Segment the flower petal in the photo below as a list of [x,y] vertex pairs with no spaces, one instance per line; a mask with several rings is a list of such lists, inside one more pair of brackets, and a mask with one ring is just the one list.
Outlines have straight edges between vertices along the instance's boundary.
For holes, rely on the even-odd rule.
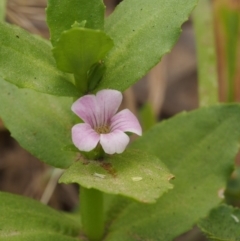
[[97,102],[101,111],[100,110],[101,116],[99,116],[101,125],[106,124],[107,124],[117,111],[122,101],[122,93],[116,90],[106,89],[108,90],[103,90],[99,91],[96,95]]
[[85,122],[91,125],[92,127],[93,128],[105,125],[107,125],[112,116],[116,113],[120,105],[122,100],[122,96],[121,92],[114,90],[101,90],[96,95],[86,95],[80,98],[72,104],[72,111],[76,114]]
[[89,151],[93,150],[97,145],[100,139],[100,135],[94,131],[90,125],[86,123],[82,123],[80,124],[74,125],[72,129],[72,140],[74,144],[79,150],[88,152]]
[[119,130],[125,132],[131,132],[141,136],[142,134],[142,129],[137,118],[135,116],[130,110],[126,109],[124,109],[112,117],[111,121],[111,127],[110,125],[111,131]]
[[95,95],[85,95],[74,102],[71,109],[77,115],[85,122],[89,124],[92,128],[97,127],[99,123],[98,124],[99,114],[99,110],[97,102],[96,97]]
[[109,154],[120,153],[122,153],[125,149],[130,140],[128,136],[123,132],[118,130],[116,130],[108,134],[101,134],[100,137],[100,143],[102,146],[104,151]]

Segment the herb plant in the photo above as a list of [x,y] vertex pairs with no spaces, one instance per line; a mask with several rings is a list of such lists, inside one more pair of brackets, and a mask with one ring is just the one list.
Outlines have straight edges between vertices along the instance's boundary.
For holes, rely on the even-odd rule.
[[[240,130],[240,105],[236,103],[217,104],[217,87],[216,56],[213,51],[214,47],[212,24],[206,25],[204,21],[210,21],[209,0],[200,0],[193,17],[196,34],[199,65],[200,108],[188,113],[184,112],[155,125],[127,147],[129,140],[128,131],[141,135],[142,131],[137,119],[129,110],[117,111],[122,99],[121,93],[141,78],[161,60],[162,56],[170,51],[181,33],[181,27],[198,3],[198,0],[124,0],[109,17],[104,18],[105,8],[101,0],[48,0],[47,21],[51,35],[50,42],[30,34],[18,27],[0,22],[0,115],[11,134],[23,147],[42,161],[56,168],[65,169],[59,183],[78,183],[80,188],[80,213],[71,215],[56,211],[33,200],[0,191],[0,241],[75,241],[80,240],[103,241],[170,241],[198,224],[202,231],[212,240],[239,240],[240,221],[240,209],[218,204],[224,201],[219,193],[226,185],[226,181],[234,166],[234,159],[239,150]],[[236,57],[233,53],[236,43],[232,40],[229,59],[229,97],[227,101],[233,101],[233,76],[237,73]],[[232,12],[224,5],[223,17],[239,23],[239,13]],[[208,46],[201,46],[207,37]]]

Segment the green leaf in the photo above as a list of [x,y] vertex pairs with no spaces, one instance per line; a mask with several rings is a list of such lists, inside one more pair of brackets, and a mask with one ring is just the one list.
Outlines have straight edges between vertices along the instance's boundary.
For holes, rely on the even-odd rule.
[[222,205],[217,208],[213,209],[210,213],[209,217],[206,218],[201,220],[198,224],[201,229],[207,236],[210,240],[217,241],[239,241],[240,239],[240,209],[231,207],[231,206]]
[[0,192],[0,211],[1,215],[0,222],[0,241],[24,241],[28,240],[45,241],[75,241],[79,240],[77,237],[80,231],[80,223],[73,220],[62,213],[56,211],[36,201],[23,197],[11,194]]
[[58,68],[63,71],[68,73],[72,73],[75,75],[76,83],[82,93],[86,93],[88,84],[87,81],[87,74],[93,64],[95,64],[104,58],[107,53],[113,46],[113,41],[103,32],[99,30],[95,30],[75,27],[67,31],[64,31],[56,45],[53,49],[53,54],[57,63]]
[[214,27],[213,20],[212,7],[211,3],[207,0],[201,0],[196,8],[193,13],[194,21],[194,26],[196,41],[197,52],[198,70],[198,82],[199,90],[200,106],[206,106],[216,104],[218,101],[218,84],[217,65],[216,48],[215,44]]
[[110,156],[103,161],[79,161],[73,164],[63,175],[60,179],[60,182],[67,183],[77,183],[86,188],[94,188],[107,193],[124,195],[145,203],[151,203],[156,202],[156,199],[160,197],[163,193],[172,188],[172,186],[169,182],[173,177],[168,171],[164,164],[159,159],[152,155],[149,155],[141,151],[135,150],[129,150],[120,155],[116,155]]
[[51,41],[53,46],[55,46],[63,31],[70,29],[72,24],[76,21],[80,23],[86,19],[86,28],[99,29],[103,29],[104,21],[105,6],[103,4],[102,0],[70,0],[72,1],[66,0],[49,0],[47,9],[46,14],[47,12],[47,22],[50,30],[51,36]]
[[203,108],[189,113],[183,113],[174,117],[155,126],[147,132],[132,145],[132,148],[137,148],[142,149],[150,154],[155,155],[166,163],[171,171],[175,176],[174,185],[174,189],[161,197],[156,204],[150,205],[144,205],[132,202],[125,199],[116,198],[115,204],[109,211],[115,210],[117,205],[121,205],[122,209],[117,211],[117,214],[112,216],[108,221],[109,233],[105,241],[123,241],[148,240],[171,241],[179,235],[191,229],[194,224],[201,218],[207,215],[209,211],[222,200],[218,193],[224,188],[228,169],[233,166],[234,159],[239,150],[240,128],[239,122],[240,116],[240,104],[233,104],[231,105],[221,105],[207,108]]
[[5,81],[0,78],[0,88],[1,92],[0,97],[0,115],[6,126],[10,130],[11,134],[20,144],[24,148],[41,160],[53,166],[61,168],[66,168],[74,162],[77,158],[76,153],[65,150],[67,146],[72,144],[71,139],[71,128],[74,124],[74,116],[71,111],[72,98],[62,97],[58,97],[39,93],[31,90],[25,89],[20,90],[15,86]]
[[111,52],[110,52],[106,61],[106,73],[103,79],[97,89],[104,89],[108,88],[115,89],[122,91],[126,89],[142,77],[154,66],[159,62],[163,55],[170,51],[173,46],[176,42],[181,32],[181,26],[187,19],[192,10],[196,5],[198,0],[186,0],[182,1],[176,0],[153,0],[149,1],[143,0],[124,0],[106,20],[105,31],[113,40],[115,45]]
[[20,28],[3,23],[0,23],[0,76],[7,81],[12,83],[21,88],[29,88],[41,92],[54,95],[67,96],[80,96],[75,86],[71,83],[72,79],[68,75],[64,74],[57,70],[54,59],[51,53],[51,47],[47,42],[40,39],[40,37],[35,37]]

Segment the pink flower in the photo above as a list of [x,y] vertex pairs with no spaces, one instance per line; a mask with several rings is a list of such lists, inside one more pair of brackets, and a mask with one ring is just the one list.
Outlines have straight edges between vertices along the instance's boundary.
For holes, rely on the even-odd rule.
[[88,152],[94,149],[99,142],[106,153],[111,154],[123,152],[129,142],[129,136],[123,132],[132,132],[138,135],[142,135],[142,129],[136,117],[127,109],[125,109],[116,114],[117,111],[122,101],[122,93],[116,90],[101,90],[96,95],[85,95],[72,104],[72,111],[82,119],[85,123],[76,124],[72,129],[72,140],[74,144],[79,150]]

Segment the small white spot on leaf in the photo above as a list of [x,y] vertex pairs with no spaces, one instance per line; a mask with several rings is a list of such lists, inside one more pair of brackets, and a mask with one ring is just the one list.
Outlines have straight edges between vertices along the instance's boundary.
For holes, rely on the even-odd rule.
[[218,190],[218,196],[220,199],[224,199],[225,197],[224,198],[224,193],[225,189],[223,188],[222,188]]
[[234,216],[236,215],[231,214],[231,216],[237,224],[238,222],[239,224],[239,220],[238,217]]
[[132,177],[132,180],[136,182],[136,181],[140,181],[144,178],[140,177]]
[[107,176],[106,175],[97,173],[94,173],[93,176],[103,179]]

